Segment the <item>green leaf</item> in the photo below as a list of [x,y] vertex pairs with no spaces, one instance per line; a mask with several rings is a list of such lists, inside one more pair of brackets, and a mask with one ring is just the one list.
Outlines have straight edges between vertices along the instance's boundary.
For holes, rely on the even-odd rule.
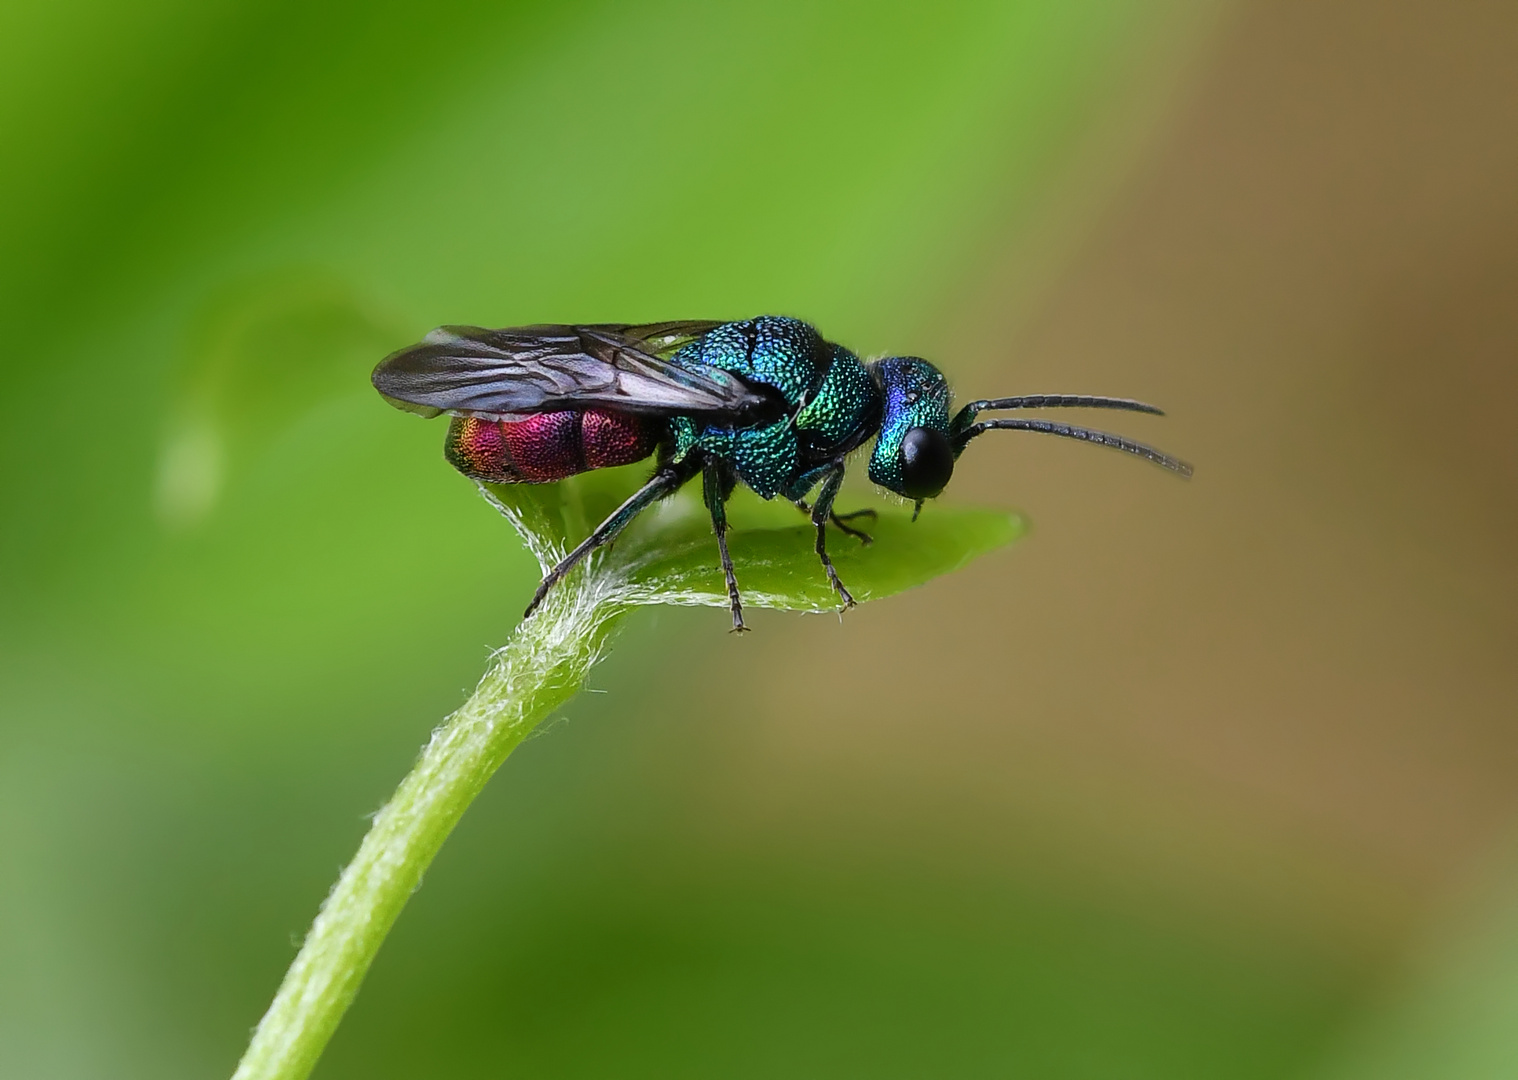
[[[961,568],[975,558],[1011,542],[1025,531],[1025,520],[1015,513],[971,507],[934,507],[913,524],[909,511],[880,508],[876,522],[860,523],[875,539],[869,546],[835,529],[829,531],[828,550],[839,576],[858,602],[883,598]],[[801,514],[793,511],[798,523],[787,526],[746,527],[736,522],[728,543],[746,605],[808,611],[836,610],[839,602],[813,549],[815,530]],[[631,580],[660,602],[727,607],[728,600],[709,521],[689,519],[663,532],[656,553],[634,565]]]
[[[875,539],[867,545],[837,529],[828,530],[828,551],[841,578],[859,602],[890,596],[962,567],[974,559],[1011,542],[1026,532],[1026,520],[1017,513],[983,508],[929,505],[914,524],[909,509],[876,501],[877,519],[855,522]],[[692,485],[643,515],[586,571],[604,578],[616,600],[628,604],[729,605],[709,517]],[[746,606],[817,612],[837,609],[838,600],[814,551],[815,533],[807,517],[783,500],[767,502],[740,490],[729,505],[729,546]],[[550,566],[632,493],[647,470],[636,466],[588,474],[552,485],[487,485],[487,494],[498,501],[541,561]]]
[[[234,1080],[298,1080],[309,1073],[355,995],[381,944],[433,858],[468,806],[516,745],[555,708],[577,692],[629,605],[662,603],[728,605],[708,515],[688,484],[685,490],[639,516],[611,548],[604,548],[551,591],[533,618],[519,625],[467,702],[435,732],[414,768],[381,813],[325,903],[241,1060]],[[1016,538],[1025,528],[1020,516],[1002,511],[936,507],[915,524],[900,507],[879,509],[870,546],[840,532],[832,545],[838,572],[862,602],[924,583]],[[815,611],[835,608],[838,602],[813,552],[813,528],[794,507],[781,500],[766,503],[744,491],[732,502],[730,548],[749,605]],[[511,521],[546,570],[638,487],[647,467],[630,466],[545,485],[481,485],[482,492]]]

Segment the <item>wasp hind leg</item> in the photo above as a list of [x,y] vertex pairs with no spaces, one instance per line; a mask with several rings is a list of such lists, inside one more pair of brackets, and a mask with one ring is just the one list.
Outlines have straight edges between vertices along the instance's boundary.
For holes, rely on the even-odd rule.
[[523,618],[530,616],[554,586],[579,562],[597,548],[610,543],[642,511],[659,500],[671,494],[694,475],[695,469],[687,464],[675,465],[667,464],[659,467],[650,480],[601,523],[588,537],[569,553],[545,575],[525,611]]
[[[832,516],[832,506],[844,476],[844,468],[841,461],[824,479],[815,501],[811,508],[811,519],[816,531],[815,550],[824,567],[830,583],[844,604],[845,609],[856,606],[856,601],[840,579],[826,550],[826,531],[830,518],[836,524],[840,520]],[[858,536],[856,531],[840,525],[845,531]],[[851,514],[847,517],[855,517],[859,514]],[[875,511],[860,511],[871,514]]]
[[717,541],[729,599],[733,625],[732,632],[740,633],[749,631],[743,620],[741,598],[726,540],[728,525],[725,512],[725,501],[735,485],[735,479],[726,463],[714,456],[707,456],[703,470],[703,495],[710,512],[714,531]]

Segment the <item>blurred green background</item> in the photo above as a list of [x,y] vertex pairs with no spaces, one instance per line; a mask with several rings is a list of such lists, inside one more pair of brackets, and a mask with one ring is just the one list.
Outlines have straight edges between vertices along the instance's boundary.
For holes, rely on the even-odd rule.
[[1123,426],[1199,463],[1192,485],[1088,447],[1012,436],[966,457],[949,498],[1024,509],[1035,534],[961,574],[838,619],[754,613],[755,634],[730,638],[721,611],[640,612],[585,694],[513,757],[443,851],[379,958],[317,1076],[563,1076],[1496,1077],[1518,1073],[1518,557],[1518,364],[1518,8],[1473,0],[1194,0],[949,4],[210,4],[69,2],[0,7],[0,396],[0,1076],[183,1077],[228,1074],[326,890],[432,726],[458,702],[512,626],[537,573],[506,527],[441,460],[442,427],[388,409],[366,384],[374,361],[435,325],[800,315],[861,352],[919,353],[940,362],[964,396],[1047,391],[1129,394],[1163,402],[1172,416]]

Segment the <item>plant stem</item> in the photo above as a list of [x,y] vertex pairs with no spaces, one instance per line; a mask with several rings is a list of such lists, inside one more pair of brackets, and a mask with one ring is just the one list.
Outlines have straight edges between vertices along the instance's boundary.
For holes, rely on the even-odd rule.
[[435,855],[470,803],[519,742],[545,717],[580,689],[623,609],[612,601],[595,575],[583,572],[560,584],[497,654],[472,696],[438,728],[389,803],[381,810],[355,856],[331,891],[236,1070],[234,1080],[302,1080],[309,1074],[353,999],[381,944]]

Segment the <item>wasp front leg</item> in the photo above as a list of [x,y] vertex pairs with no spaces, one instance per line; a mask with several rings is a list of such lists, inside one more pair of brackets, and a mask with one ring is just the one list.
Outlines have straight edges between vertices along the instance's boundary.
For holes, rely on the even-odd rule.
[[[811,519],[816,531],[815,550],[824,567],[831,584],[847,608],[855,607],[855,600],[840,579],[826,550],[826,529],[832,514],[832,506],[844,477],[844,465],[839,461],[826,475],[811,510]],[[849,533],[856,531],[844,527]]]
[[[866,508],[844,514],[833,513],[829,515],[830,522],[842,532],[859,540],[866,547],[874,542],[872,535],[849,525],[848,522],[861,517],[866,517],[873,521],[878,518],[878,512],[872,508]],[[795,500],[794,504],[801,512],[810,516],[812,508],[805,500]]]

